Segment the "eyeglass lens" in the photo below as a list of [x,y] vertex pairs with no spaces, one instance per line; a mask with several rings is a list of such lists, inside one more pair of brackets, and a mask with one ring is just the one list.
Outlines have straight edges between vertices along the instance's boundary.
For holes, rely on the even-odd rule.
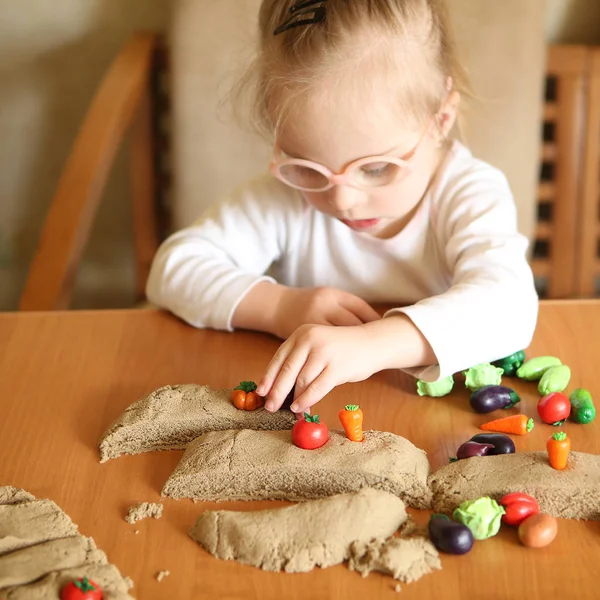
[[[398,180],[403,170],[400,166],[394,163],[382,161],[359,165],[351,170],[349,174],[352,181],[357,185],[368,188],[388,185]],[[292,163],[280,166],[279,171],[284,180],[291,185],[310,190],[319,190],[328,186],[329,180],[326,175],[311,167]]]

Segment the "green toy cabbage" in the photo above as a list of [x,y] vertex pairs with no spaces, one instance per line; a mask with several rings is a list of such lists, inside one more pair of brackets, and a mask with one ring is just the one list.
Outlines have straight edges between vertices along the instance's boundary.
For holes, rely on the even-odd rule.
[[485,540],[497,534],[500,528],[501,523],[501,519],[505,512],[504,508],[494,500],[488,497],[483,497],[476,500],[466,501],[461,504],[453,513],[453,518],[457,521],[467,526],[473,534],[474,539],[479,540]]
[[465,378],[465,385],[470,391],[474,391],[485,386],[492,385],[500,385],[502,376],[504,372],[503,368],[496,367],[488,363],[483,363],[470,368],[464,372]]
[[434,382],[425,382],[421,380],[417,380],[417,393],[421,396],[441,397],[447,395],[453,390],[454,380],[452,375],[447,377]]

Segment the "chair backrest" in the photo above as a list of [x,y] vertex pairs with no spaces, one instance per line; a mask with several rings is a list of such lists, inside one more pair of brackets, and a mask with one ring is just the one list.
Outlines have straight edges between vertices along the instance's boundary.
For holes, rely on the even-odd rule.
[[[172,110],[173,228],[180,228],[197,217],[207,205],[219,199],[232,188],[266,167],[270,152],[266,144],[253,135],[244,132],[218,108],[231,79],[229,75],[246,55],[254,36],[260,0],[221,0],[209,3],[192,0],[176,0],[170,33]],[[540,149],[540,129],[546,59],[544,33],[544,0],[505,0],[501,2],[483,2],[479,0],[447,0],[454,24],[455,33],[480,100],[465,115],[466,141],[477,156],[501,168],[509,178],[517,201],[521,231],[532,238],[534,229]]]
[[590,53],[589,68],[586,129],[583,187],[581,210],[580,226],[577,232],[578,246],[577,250],[578,282],[577,294],[584,297],[600,296],[600,47],[595,47]]
[[582,210],[582,179],[584,171],[585,156],[591,153],[585,149],[586,114],[589,77],[590,47],[578,45],[558,45],[549,47],[547,66],[546,93],[541,131],[543,140],[538,198],[538,215],[531,257],[531,263],[539,295],[543,298],[570,298],[579,295],[578,282],[581,270],[588,264],[585,251],[580,258],[578,251],[589,245],[589,222]]

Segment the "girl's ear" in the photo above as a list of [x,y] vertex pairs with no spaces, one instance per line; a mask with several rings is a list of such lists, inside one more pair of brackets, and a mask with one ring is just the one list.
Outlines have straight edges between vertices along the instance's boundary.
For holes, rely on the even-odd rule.
[[460,93],[456,91],[452,91],[448,96],[444,102],[437,116],[438,131],[440,138],[439,142],[443,143],[449,135],[457,119],[460,102]]

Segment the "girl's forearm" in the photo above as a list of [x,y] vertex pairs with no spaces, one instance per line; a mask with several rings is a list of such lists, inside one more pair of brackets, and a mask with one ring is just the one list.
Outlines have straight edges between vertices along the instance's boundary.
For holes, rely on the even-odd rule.
[[405,314],[395,314],[388,317],[364,325],[377,340],[377,348],[381,358],[381,369],[402,369],[437,364],[437,359],[431,346],[421,332]]
[[253,286],[240,302],[235,311],[232,320],[232,326],[237,329],[245,329],[265,332],[275,334],[275,317],[280,300],[286,288],[284,286],[266,281],[262,281]]

